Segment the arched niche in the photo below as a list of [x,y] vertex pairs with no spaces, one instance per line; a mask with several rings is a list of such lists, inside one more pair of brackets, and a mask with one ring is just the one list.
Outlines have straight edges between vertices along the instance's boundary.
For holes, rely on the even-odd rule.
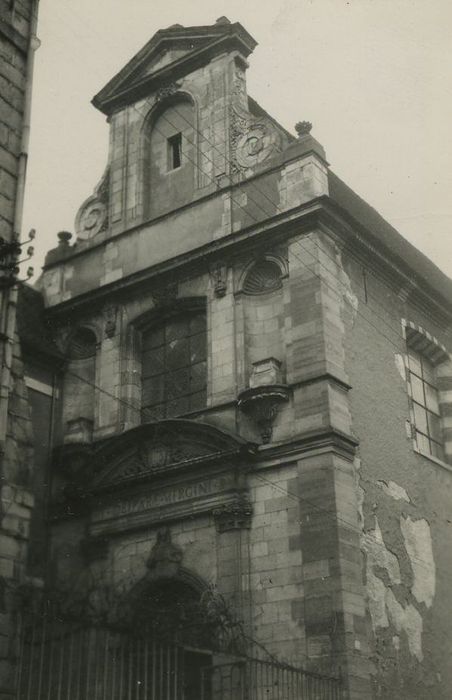
[[95,331],[91,327],[79,326],[73,329],[68,339],[65,353],[67,358],[63,384],[62,418],[64,437],[65,442],[86,442],[91,439],[95,416],[95,409],[96,358],[98,342]]
[[146,218],[153,218],[178,208],[192,201],[196,184],[197,146],[197,123],[195,103],[190,95],[178,92],[159,103],[150,113],[144,124],[142,135],[143,169],[143,210]]
[[266,255],[251,263],[244,271],[240,280],[239,291],[243,313],[244,336],[245,384],[249,383],[256,365],[270,358],[277,360],[283,366],[285,362],[284,323],[283,279],[288,272],[280,258],[270,255]]

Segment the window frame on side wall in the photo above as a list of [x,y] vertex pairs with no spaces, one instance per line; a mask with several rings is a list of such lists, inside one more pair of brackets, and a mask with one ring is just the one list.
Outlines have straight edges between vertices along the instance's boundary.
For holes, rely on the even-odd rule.
[[444,422],[444,397],[442,393],[440,379],[441,369],[450,363],[450,357],[446,349],[436,338],[419,326],[402,318],[403,336],[406,342],[405,369],[407,389],[409,401],[410,423],[410,431],[414,451],[435,462],[452,468],[447,458],[446,447],[446,432]]

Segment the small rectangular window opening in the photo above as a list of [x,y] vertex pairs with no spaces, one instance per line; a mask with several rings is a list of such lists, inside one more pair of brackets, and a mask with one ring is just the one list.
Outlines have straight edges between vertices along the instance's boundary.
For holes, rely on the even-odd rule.
[[168,139],[167,144],[168,142],[168,169],[173,170],[178,168],[181,166],[182,146],[182,133],[178,133]]

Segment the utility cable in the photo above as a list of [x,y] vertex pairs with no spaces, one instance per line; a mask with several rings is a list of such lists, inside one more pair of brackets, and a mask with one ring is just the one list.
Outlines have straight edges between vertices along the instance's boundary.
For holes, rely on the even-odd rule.
[[[255,475],[263,481],[284,492],[289,496],[298,500],[303,501],[330,514],[337,518],[337,513],[327,509],[323,509],[319,506],[301,497],[284,490],[276,484],[267,480],[259,475]],[[133,405],[120,398],[115,396],[106,390],[70,371],[69,371],[72,375],[85,382],[91,385],[98,390],[106,394],[111,398],[135,410],[139,410]],[[366,316],[363,316],[358,310],[357,313],[373,327],[377,332],[388,340],[394,348],[400,351],[400,348],[393,343],[390,338],[381,332],[381,330],[374,326]],[[219,185],[208,173],[202,171],[198,165],[185,153],[185,157],[200,171],[202,175],[210,179],[214,184]],[[244,211],[249,218],[253,219],[255,223],[263,223],[257,219],[238,202],[234,200],[231,192],[231,200]],[[249,183],[263,196],[278,210],[279,206],[270,199],[266,193],[261,191],[254,183]],[[313,274],[317,277],[324,283],[340,298],[343,298],[338,294],[337,289],[332,288],[326,281],[324,277],[318,275],[314,273]],[[375,314],[399,337],[405,342],[405,338],[391,326],[381,317]],[[313,271],[297,256],[295,256],[311,273]],[[164,115],[160,115],[171,126],[175,129],[175,125],[170,122]],[[147,116],[139,111],[134,104],[132,107],[144,118]],[[330,257],[329,255],[314,242],[317,248],[319,248],[326,257]],[[241,183],[232,183],[231,181],[230,187],[240,186]],[[354,527],[354,525],[344,520],[343,522],[349,527]],[[224,154],[219,151],[226,162],[230,163]],[[371,294],[368,298],[374,298],[378,305],[384,308]],[[355,256],[352,255],[351,251],[348,251],[351,255],[362,264],[362,261]],[[250,198],[248,198],[261,208],[261,203],[258,203]],[[201,135],[207,143],[211,143],[205,136]],[[325,267],[321,262],[317,260],[316,263],[323,267]],[[211,162],[213,162],[206,154],[202,154]],[[298,240],[297,242],[302,250],[304,248]],[[270,215],[265,212],[266,216],[274,216],[274,212]],[[332,258],[330,258],[336,266],[337,262]],[[145,135],[146,140],[150,141],[148,135]],[[217,150],[218,150],[216,146],[209,144]],[[184,119],[186,118],[175,110]],[[165,134],[160,133],[165,139]],[[159,421],[161,417],[154,419]],[[194,127],[191,123],[190,125],[194,130]],[[349,290],[345,286],[344,287],[348,292]],[[191,141],[189,145],[194,145]],[[242,182],[246,184],[246,180]],[[364,266],[364,269],[369,269]],[[328,273],[331,274],[331,273],[328,269]],[[373,274],[373,271],[369,271]]]

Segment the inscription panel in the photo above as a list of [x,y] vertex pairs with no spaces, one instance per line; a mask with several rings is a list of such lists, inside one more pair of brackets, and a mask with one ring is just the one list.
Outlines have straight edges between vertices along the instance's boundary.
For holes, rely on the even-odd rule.
[[102,497],[95,506],[91,515],[90,534],[95,535],[113,533],[145,526],[159,522],[186,517],[198,513],[207,512],[223,504],[234,501],[237,496],[237,486],[235,474],[222,474],[204,478],[200,478],[158,487],[147,486],[138,493],[118,494]]

